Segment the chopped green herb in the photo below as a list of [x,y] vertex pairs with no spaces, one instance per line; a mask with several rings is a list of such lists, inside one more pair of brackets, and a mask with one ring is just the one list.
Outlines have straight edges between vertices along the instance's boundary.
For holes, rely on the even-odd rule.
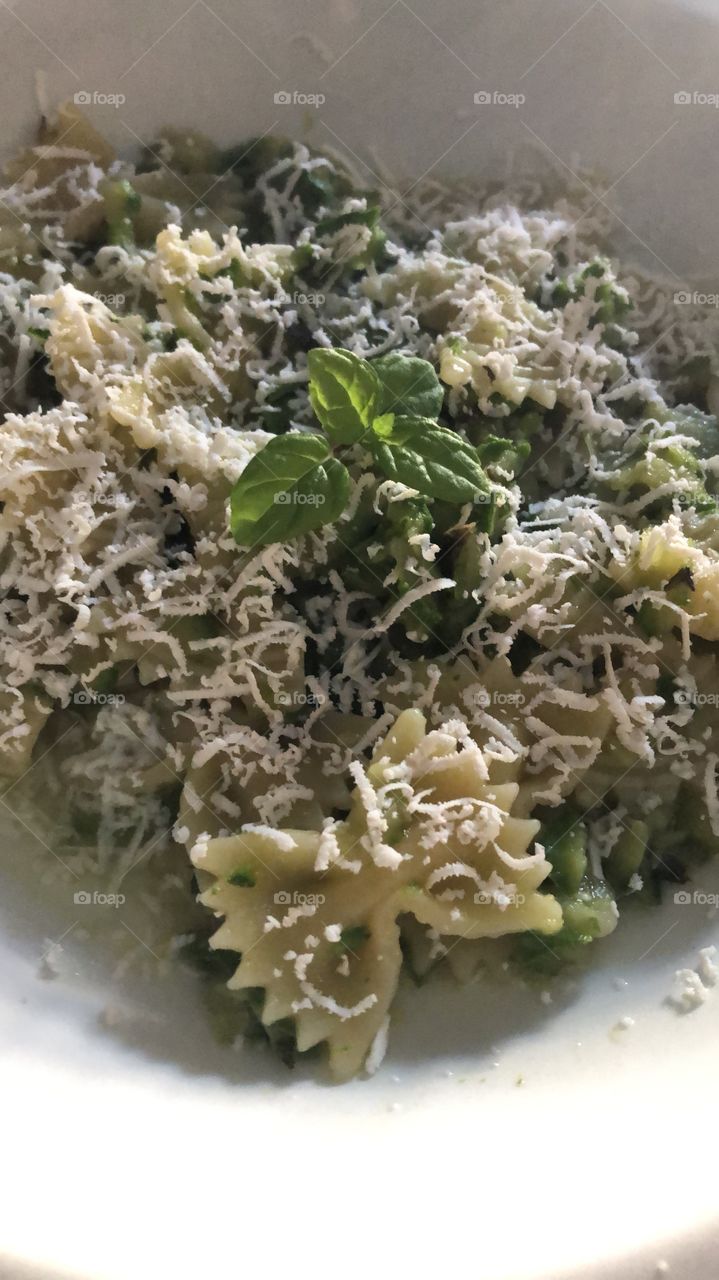
[[102,190],[109,243],[115,244],[123,248],[130,249],[135,247],[135,235],[133,218],[141,209],[141,198],[127,179],[104,182]]
[[370,931],[365,925],[358,925],[342,928],[339,945],[345,951],[352,952],[357,950],[367,941],[370,936]]
[[245,888],[250,887],[255,887],[256,879],[254,871],[248,867],[243,868],[239,868],[230,874],[227,878],[227,882],[232,886]]

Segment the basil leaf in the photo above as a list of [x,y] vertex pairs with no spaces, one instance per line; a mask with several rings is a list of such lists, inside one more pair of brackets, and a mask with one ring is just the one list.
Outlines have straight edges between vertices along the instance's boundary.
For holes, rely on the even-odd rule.
[[359,439],[369,427],[377,411],[379,384],[371,365],[366,361],[344,349],[313,348],[308,354],[310,400],[316,416],[334,443],[349,444]]
[[393,352],[372,360],[371,366],[378,377],[381,387],[378,413],[388,412],[436,419],[442,407],[444,391],[432,364],[420,358]]
[[380,468],[388,477],[417,490],[424,496],[460,503],[484,501],[491,488],[475,449],[458,434],[428,419],[386,414],[375,421],[373,437],[369,445]]
[[342,464],[332,457],[327,443],[320,435],[296,433],[273,438],[250,462],[234,486],[230,498],[230,527],[236,541],[243,546],[264,545],[293,538],[337,519],[347,503],[350,485],[348,472]]

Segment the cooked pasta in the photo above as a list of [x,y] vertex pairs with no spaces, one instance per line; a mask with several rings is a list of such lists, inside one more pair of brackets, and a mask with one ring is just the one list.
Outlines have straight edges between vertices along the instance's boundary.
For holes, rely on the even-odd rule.
[[462,722],[450,722],[427,734],[424,716],[416,710],[403,711],[366,770],[356,761],[349,816],[338,823],[328,816],[318,831],[250,827],[229,838],[213,840],[193,856],[199,871],[214,876],[201,901],[226,918],[212,945],[234,950],[244,956],[231,985],[265,990],[264,1019],[268,1023],[294,1015],[300,1051],[327,1039],[332,1067],[338,1076],[355,1074],[385,1021],[397,984],[401,962],[398,916],[408,914],[440,936],[476,939],[533,930],[550,935],[562,927],[562,910],[553,895],[538,890],[551,871],[542,849],[527,853],[539,827],[536,822],[511,816],[518,784],[489,785],[486,761]]
[[21,821],[47,826],[66,863],[114,888],[169,856],[193,917],[210,984],[230,980],[222,1011],[239,1032],[251,1017],[286,1058],[322,1044],[339,1079],[379,1065],[404,958],[417,977],[443,966],[465,978],[500,937],[506,962],[546,974],[613,932],[627,898],[658,897],[663,882],[679,883],[719,839],[715,690],[719,561],[717,342],[711,324],[688,308],[660,333],[661,287],[629,271],[619,278],[600,223],[584,215],[571,194],[416,188],[417,215],[371,191],[341,158],[273,137],[223,151],[198,135],[167,131],[134,164],[116,155],[74,108],[65,106],[9,168],[0,206],[0,378],[5,415],[0,441],[2,620],[0,631],[0,768]]

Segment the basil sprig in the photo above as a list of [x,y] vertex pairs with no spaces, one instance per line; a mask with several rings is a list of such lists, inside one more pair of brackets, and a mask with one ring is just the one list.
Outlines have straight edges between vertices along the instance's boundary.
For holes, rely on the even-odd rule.
[[250,462],[233,489],[230,500],[231,530],[238,544],[249,546],[287,540],[336,520],[347,505],[351,483],[346,466],[334,455],[340,448],[360,443],[369,451],[380,474],[416,490],[422,497],[460,504],[486,502],[491,488],[477,450],[456,432],[437,423],[444,393],[432,364],[419,358],[392,353],[369,362],[344,349],[315,348],[308,353],[309,392],[313,410],[325,434],[293,432],[274,437]]

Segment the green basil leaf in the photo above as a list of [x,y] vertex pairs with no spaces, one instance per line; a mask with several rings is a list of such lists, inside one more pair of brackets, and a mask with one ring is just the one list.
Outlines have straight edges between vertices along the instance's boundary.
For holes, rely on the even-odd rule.
[[371,366],[379,379],[381,389],[378,411],[436,419],[442,407],[444,392],[433,365],[429,362],[420,358],[393,352],[372,360]]
[[374,419],[372,423],[372,433],[381,439],[389,438],[393,431],[396,414],[392,413],[383,413]]
[[378,379],[369,363],[345,349],[313,348],[308,354],[310,400],[316,416],[334,443],[349,444],[359,439],[368,429],[376,413],[379,393]]
[[233,488],[230,499],[230,527],[236,541],[243,546],[266,545],[273,542],[286,541],[333,521],[341,514],[348,500],[350,484],[347,469],[332,456],[326,440],[319,435],[296,433],[273,438],[250,462]]
[[428,419],[386,414],[379,420],[380,430],[369,443],[378,466],[389,477],[419,491],[421,495],[459,503],[486,501],[491,488],[475,449],[458,434]]

